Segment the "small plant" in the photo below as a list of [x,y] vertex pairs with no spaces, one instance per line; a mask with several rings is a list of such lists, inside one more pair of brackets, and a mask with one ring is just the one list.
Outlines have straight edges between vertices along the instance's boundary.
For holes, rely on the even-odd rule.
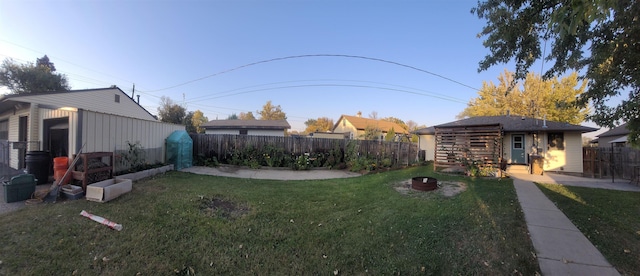
[[296,160],[293,165],[293,169],[296,170],[307,170],[311,167],[308,153],[306,153],[304,154],[299,156],[294,160]]
[[144,151],[139,141],[132,143],[129,141],[127,141],[127,148],[125,152],[121,154],[120,163],[123,167],[128,168],[129,171],[135,171],[140,168],[144,166],[145,160]]

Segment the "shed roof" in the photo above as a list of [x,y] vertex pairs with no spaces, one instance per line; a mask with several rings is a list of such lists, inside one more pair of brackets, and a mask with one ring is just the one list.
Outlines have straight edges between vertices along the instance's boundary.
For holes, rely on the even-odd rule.
[[[32,103],[40,105],[42,107],[55,109],[65,107],[69,107],[97,112],[135,118],[149,120],[157,121],[157,118],[128,95],[116,86],[106,88],[89,89],[77,90],[67,90],[47,92],[36,92],[25,94],[9,94],[0,96],[0,111],[10,109],[20,103]],[[113,94],[121,95],[119,105],[114,100]]]
[[409,134],[407,130],[406,130],[400,125],[396,123],[388,121],[365,118],[360,117],[356,116],[342,115],[334,126],[334,130],[336,128],[342,119],[348,120],[356,129],[361,130],[365,130],[369,126],[374,126],[380,129],[381,131],[386,132],[390,131],[393,127],[394,133]]
[[279,130],[290,129],[291,127],[286,120],[214,120],[207,122],[200,126],[206,129],[266,129]]
[[457,127],[490,125],[501,125],[504,131],[514,132],[515,131],[552,131],[575,132],[580,132],[584,133],[599,130],[595,128],[578,125],[575,125],[567,123],[545,120],[528,117],[516,116],[478,116],[438,125],[434,128]]

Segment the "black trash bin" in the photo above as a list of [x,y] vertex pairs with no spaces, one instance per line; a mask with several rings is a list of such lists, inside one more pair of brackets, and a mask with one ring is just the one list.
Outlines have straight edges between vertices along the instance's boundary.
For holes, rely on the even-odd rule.
[[36,177],[38,185],[42,184],[46,184],[48,181],[49,172],[51,164],[51,158],[48,151],[28,151],[25,158],[26,170],[28,174],[32,174]]

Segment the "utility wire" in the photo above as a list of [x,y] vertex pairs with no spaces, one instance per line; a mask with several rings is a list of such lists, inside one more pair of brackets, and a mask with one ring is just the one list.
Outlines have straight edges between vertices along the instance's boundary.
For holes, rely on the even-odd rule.
[[422,92],[429,94],[435,94],[440,96],[449,98],[454,101],[462,101],[466,102],[466,100],[461,99],[453,97],[440,93],[428,91],[410,87],[390,84],[370,81],[354,80],[328,79],[319,79],[315,80],[305,80],[287,81],[256,85],[249,86],[247,87],[234,89],[216,93],[209,95],[200,96],[188,99],[187,102],[191,102],[213,98],[213,97],[233,92],[251,88],[283,84],[289,83],[312,82],[346,82],[367,83],[395,87],[402,88],[402,90],[412,90]]
[[333,54],[308,54],[306,55],[297,55],[275,58],[255,62],[243,65],[222,71],[175,85],[155,90],[148,90],[145,92],[157,92],[179,87],[209,78],[241,69],[252,66],[266,63],[291,59],[321,57],[332,57],[349,58],[369,60],[374,61],[391,64],[407,68],[428,74],[444,79],[479,92],[479,89],[436,73],[401,63],[377,58],[355,55]]
[[232,96],[257,92],[264,91],[280,89],[300,88],[307,87],[339,87],[362,88],[384,90],[400,92],[424,96],[431,97],[458,103],[467,104],[467,102],[460,99],[454,99],[440,96],[436,95],[433,95],[400,89],[393,88],[363,85],[339,84],[309,84],[305,85],[298,85],[284,86],[256,89],[229,94],[216,96],[207,99],[215,99]]

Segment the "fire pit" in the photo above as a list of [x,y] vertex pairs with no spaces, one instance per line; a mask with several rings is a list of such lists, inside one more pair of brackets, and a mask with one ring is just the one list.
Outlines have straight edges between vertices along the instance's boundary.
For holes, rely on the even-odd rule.
[[425,191],[429,191],[434,190],[438,188],[437,180],[436,178],[428,177],[413,177],[412,180],[412,188],[416,190]]

